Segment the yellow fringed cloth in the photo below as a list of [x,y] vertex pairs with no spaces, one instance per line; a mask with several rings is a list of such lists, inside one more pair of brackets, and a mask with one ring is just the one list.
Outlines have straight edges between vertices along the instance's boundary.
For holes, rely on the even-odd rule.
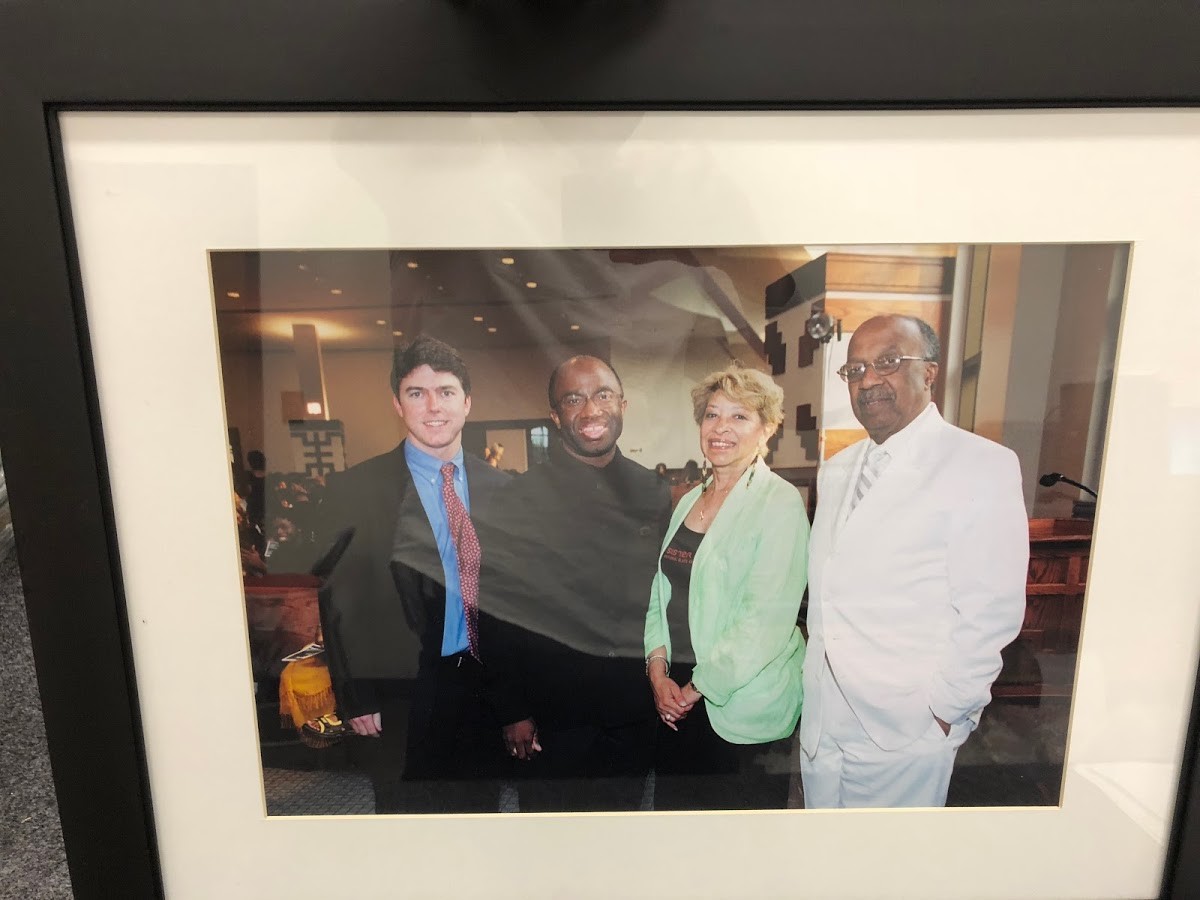
[[336,704],[328,669],[320,655],[289,663],[281,671],[279,689],[281,724],[299,729],[307,722],[335,715]]

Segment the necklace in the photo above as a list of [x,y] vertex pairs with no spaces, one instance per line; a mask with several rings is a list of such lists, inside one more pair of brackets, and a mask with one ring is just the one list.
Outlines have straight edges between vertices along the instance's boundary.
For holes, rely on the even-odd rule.
[[[706,521],[705,509],[704,507],[707,502],[707,493],[710,486],[715,485],[715,471],[708,482],[702,483],[701,492],[702,495],[698,504],[701,524]],[[728,492],[740,479],[745,470],[740,475],[731,482],[722,488],[713,487],[714,496]],[[745,482],[748,488],[754,479],[754,467],[757,461],[757,456],[747,468],[751,470],[750,478]]]
[[[727,493],[736,481],[723,488],[714,488],[712,496],[716,497],[723,493]],[[702,523],[706,520],[704,505],[708,503],[707,496],[701,498],[703,502],[700,505],[700,519]],[[702,488],[702,494],[707,495],[707,487]],[[715,476],[713,480],[715,481]]]

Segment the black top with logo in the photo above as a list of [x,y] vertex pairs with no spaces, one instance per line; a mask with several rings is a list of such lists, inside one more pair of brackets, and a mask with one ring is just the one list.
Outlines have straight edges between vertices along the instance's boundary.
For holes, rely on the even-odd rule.
[[705,535],[695,532],[682,523],[672,540],[661,556],[660,569],[671,585],[671,597],[667,607],[667,619],[671,640],[673,665],[694,664],[696,660],[690,637],[690,630],[688,622],[688,606],[690,582],[695,555]]

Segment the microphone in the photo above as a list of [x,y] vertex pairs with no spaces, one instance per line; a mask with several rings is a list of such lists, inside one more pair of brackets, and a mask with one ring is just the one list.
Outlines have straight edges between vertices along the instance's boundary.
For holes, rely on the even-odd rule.
[[1060,482],[1064,482],[1085,491],[1093,497],[1098,499],[1098,495],[1093,489],[1058,472],[1052,472],[1042,475],[1039,479],[1039,484],[1044,487],[1051,487]]

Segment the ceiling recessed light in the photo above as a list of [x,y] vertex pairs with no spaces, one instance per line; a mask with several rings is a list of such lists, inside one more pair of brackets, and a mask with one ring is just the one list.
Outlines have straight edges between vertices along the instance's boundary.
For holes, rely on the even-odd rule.
[[376,324],[380,326],[386,325],[387,323],[385,320],[381,319],[377,320],[376,319]]
[[538,284],[536,281],[526,281],[526,287],[532,289],[537,288]]
[[501,257],[500,261],[502,264],[510,266],[515,264],[515,259],[512,257],[505,256],[507,257]]
[[480,315],[475,315],[477,316],[473,316],[473,321],[479,323],[483,322],[484,321],[484,317]]
[[487,329],[488,333],[496,333],[498,329],[494,326],[489,326]]
[[417,269],[420,265],[415,261],[408,261],[406,264],[407,268],[412,269]]
[[330,290],[330,294],[340,296],[344,292],[339,288],[334,288]]
[[393,333],[393,336],[399,337],[403,336],[403,332],[399,330],[393,330],[392,335]]
[[571,324],[570,326],[570,330],[572,331],[576,331],[580,330],[581,326],[577,324]]
[[231,299],[239,299],[241,295],[236,291],[228,291],[226,294],[227,297]]
[[308,271],[308,266],[304,264],[299,264],[298,266],[298,270],[303,271]]

